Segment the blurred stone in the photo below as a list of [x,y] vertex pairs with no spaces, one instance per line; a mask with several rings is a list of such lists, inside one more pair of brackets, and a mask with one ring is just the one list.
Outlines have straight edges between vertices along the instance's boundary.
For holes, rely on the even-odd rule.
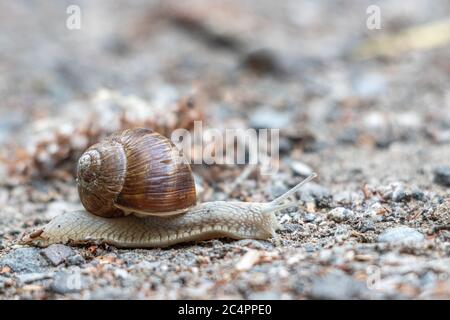
[[133,265],[133,269],[152,270],[156,270],[160,268],[161,264],[161,262],[159,261],[153,261],[151,262],[145,260]]
[[65,245],[59,244],[54,244],[49,246],[41,251],[41,254],[46,258],[55,266],[56,266],[64,262],[69,257],[75,254],[75,253],[72,248],[69,247]]
[[123,269],[115,269],[114,271],[114,275],[118,278],[123,279],[127,279],[129,276],[129,274],[127,270]]
[[4,278],[0,276],[0,293],[2,293],[6,286],[5,282],[7,282],[3,279]]
[[280,58],[274,54],[276,53],[266,49],[259,49],[247,53],[243,59],[242,64],[245,68],[259,75],[268,74],[278,75],[282,75],[284,72],[282,65],[280,63]]
[[387,212],[387,211],[383,206],[382,204],[378,202],[374,202],[374,203],[370,205],[370,207],[365,210],[363,215],[364,217],[372,219],[374,221],[380,221],[380,220]]
[[85,260],[81,255],[76,253],[76,254],[69,256],[66,260],[66,264],[69,265],[80,265],[86,262],[85,261]]
[[50,290],[56,293],[63,294],[78,292],[82,289],[81,276],[79,272],[72,273],[66,272],[60,272],[55,275],[54,280],[50,286]]
[[402,129],[402,130],[406,130],[410,132],[413,131],[417,131],[421,129],[423,125],[423,121],[421,117],[418,113],[414,112],[401,112],[403,113],[396,114],[394,118],[394,122],[395,126]]
[[450,187],[450,167],[448,166],[443,166],[445,167],[441,167],[434,169],[434,181],[439,184],[448,187]]
[[18,248],[11,252],[0,258],[0,267],[7,266],[11,268],[14,272],[19,273],[36,273],[43,272],[49,265],[47,261],[40,255],[39,249],[35,248]]
[[287,223],[288,224],[283,224],[283,230],[281,230],[282,232],[291,233],[292,233],[302,228],[301,227],[299,224]]
[[313,252],[317,250],[317,248],[314,244],[310,243],[306,243],[303,247],[305,251],[309,253]]
[[263,106],[254,111],[250,119],[250,124],[252,128],[259,129],[266,129],[264,128],[273,129],[280,129],[285,127],[289,125],[291,119],[291,115],[289,113],[278,110],[271,106]]
[[444,230],[443,230],[439,233],[439,237],[444,241],[449,242],[450,240],[450,231]]
[[405,243],[409,243],[420,242],[424,240],[424,235],[416,230],[412,228],[405,226],[400,226],[398,227],[390,228],[386,230],[378,236],[378,242],[398,243],[400,242]]
[[350,204],[361,199],[362,196],[359,194],[355,192],[347,191],[341,191],[343,192],[339,192],[333,195],[333,200],[337,202],[337,203],[346,204]]
[[275,198],[280,196],[286,192],[287,192],[289,188],[286,185],[281,179],[277,179],[272,182],[266,186],[266,192]]
[[334,236],[337,241],[338,242],[342,242],[350,237],[350,233],[351,231],[349,226],[345,225],[337,225],[336,230],[335,228]]
[[312,213],[305,213],[304,217],[303,218],[304,221],[307,222],[312,222],[316,219],[316,215]]
[[386,130],[386,129],[388,125],[386,117],[383,113],[379,112],[373,111],[364,116],[362,123],[366,129],[373,132],[382,131]]
[[290,153],[293,147],[292,141],[287,138],[282,136],[279,140],[279,146],[280,154],[289,153]]
[[131,293],[129,289],[119,288],[108,287],[104,288],[100,288],[95,291],[91,293],[90,298],[92,300],[121,300],[128,299],[131,295]]
[[441,130],[443,131],[431,132],[430,134],[434,141],[439,144],[445,144],[450,143],[450,130]]
[[340,299],[355,299],[364,297],[367,290],[368,290],[363,282],[357,281],[343,272],[341,271],[334,271],[329,273],[323,277],[318,278],[313,281],[312,288],[310,293],[310,297],[316,299],[331,299],[335,300]]
[[329,190],[326,188],[314,182],[309,182],[309,183],[303,186],[299,191],[301,200],[305,202],[310,202],[314,200],[315,200],[317,204],[325,202],[331,198],[331,194]]
[[351,210],[347,209],[343,207],[339,207],[334,209],[333,209],[328,213],[327,217],[336,222],[344,222],[342,221],[348,220],[354,217],[354,212]]
[[292,219],[290,215],[286,214],[285,214],[279,219],[279,223],[281,224],[285,224],[291,221]]
[[278,292],[268,291],[264,291],[262,292],[254,292],[250,294],[249,293],[248,299],[251,300],[278,300],[280,297],[280,293]]
[[369,74],[364,74],[356,79],[353,86],[355,90],[358,95],[364,98],[368,98],[375,97],[381,95],[386,91],[387,83],[386,78],[382,75],[378,73],[367,73]]
[[396,202],[400,202],[406,199],[406,193],[403,187],[403,186],[400,185],[396,187],[392,194],[392,200]]
[[421,201],[425,200],[425,193],[421,190],[417,188],[415,188],[411,191],[411,195],[413,199]]
[[292,161],[290,164],[291,169],[297,174],[301,176],[308,176],[312,174],[313,172],[312,168],[305,164],[301,162],[297,161]]
[[269,241],[250,239],[242,239],[244,240],[239,240],[234,243],[240,246],[247,247],[260,250],[266,250],[273,249],[273,247],[272,243],[268,242]]
[[337,135],[337,141],[343,144],[348,144],[352,145],[357,143],[359,137],[359,133],[358,129],[353,127],[348,127],[350,128],[346,128],[341,132]]
[[374,231],[375,229],[375,224],[372,220],[368,219],[364,219],[358,226],[358,231],[362,232],[363,233],[370,231]]
[[25,273],[27,274],[22,274],[17,277],[17,280],[22,284],[30,283],[41,280],[48,279],[53,277],[53,274],[51,273]]

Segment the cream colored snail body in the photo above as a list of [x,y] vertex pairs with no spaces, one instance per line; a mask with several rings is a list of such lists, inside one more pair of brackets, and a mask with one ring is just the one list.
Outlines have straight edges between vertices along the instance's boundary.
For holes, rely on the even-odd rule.
[[185,242],[224,237],[236,239],[267,239],[276,236],[276,231],[281,228],[274,213],[285,208],[296,206],[296,202],[282,203],[307,182],[314,178],[315,173],[275,200],[265,203],[216,201],[196,204],[195,185],[190,166],[183,155],[170,140],[155,132],[145,129],[123,130],[88,148],[78,161],[77,180],[80,199],[87,211],[70,212],[59,215],[42,228],[25,236],[21,242],[41,246],[45,246],[55,243],[82,244],[87,243],[105,243],[121,247],[163,247]]

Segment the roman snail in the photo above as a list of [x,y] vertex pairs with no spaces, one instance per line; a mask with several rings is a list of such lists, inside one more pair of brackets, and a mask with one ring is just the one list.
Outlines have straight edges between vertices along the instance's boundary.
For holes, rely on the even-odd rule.
[[120,247],[165,247],[179,243],[225,237],[236,239],[252,238],[257,239],[268,239],[276,236],[276,231],[281,228],[274,212],[298,205],[295,201],[283,203],[303,185],[314,178],[314,174],[271,202],[261,203],[230,201],[215,201],[196,204],[196,194],[194,178],[189,164],[183,155],[169,139],[153,131],[146,129],[130,129],[112,135],[87,149],[78,161],[77,174],[78,193],[85,210],[63,213],[41,228],[25,235],[22,239],[22,243],[40,246],[46,246],[56,243],[78,244],[93,243],[105,243]]

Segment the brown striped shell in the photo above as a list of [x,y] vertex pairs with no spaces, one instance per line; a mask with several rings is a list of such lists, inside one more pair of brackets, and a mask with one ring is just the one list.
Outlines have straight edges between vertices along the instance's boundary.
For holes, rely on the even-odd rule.
[[196,205],[196,197],[195,184],[190,166],[183,154],[175,146],[169,139],[151,130],[145,129],[130,129],[112,135],[87,149],[80,158],[78,162],[77,175],[78,190],[81,201],[86,210],[96,215],[106,217],[116,217],[130,214],[167,216],[184,212]]

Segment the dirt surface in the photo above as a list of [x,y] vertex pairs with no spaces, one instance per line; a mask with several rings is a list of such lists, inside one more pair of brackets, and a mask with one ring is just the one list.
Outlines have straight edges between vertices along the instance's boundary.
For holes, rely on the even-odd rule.
[[[355,49],[377,36],[397,34],[416,26],[450,19],[449,1],[338,1],[238,1],[194,1],[182,6],[179,1],[133,1],[121,2],[101,1],[7,1],[0,3],[0,204],[0,299],[9,299],[312,299],[409,299],[450,298],[450,49],[449,42],[422,50],[412,48],[386,57],[377,53],[363,60],[354,55]],[[221,239],[180,245],[165,249],[119,249],[108,246],[70,247],[58,244],[44,249],[18,245],[17,241],[25,231],[41,226],[62,212],[81,209],[73,175],[77,158],[86,147],[108,133],[127,127],[144,125],[168,132],[179,127],[191,129],[193,120],[201,120],[207,128],[280,128],[280,169],[272,175],[261,175],[256,169],[243,177],[244,166],[194,165],[200,201],[233,199],[267,202],[286,191],[314,170],[320,176],[296,195],[302,204],[277,215],[285,229],[280,232],[281,244],[273,241]],[[66,7],[78,3],[82,14],[81,30],[66,29]],[[368,30],[366,8],[373,4],[380,6],[382,30]]]

